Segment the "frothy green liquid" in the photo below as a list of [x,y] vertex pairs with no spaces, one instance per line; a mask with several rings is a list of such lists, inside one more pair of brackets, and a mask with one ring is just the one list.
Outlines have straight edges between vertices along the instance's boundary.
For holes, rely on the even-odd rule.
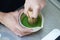
[[29,24],[28,19],[28,17],[23,13],[20,18],[21,19],[21,23],[25,26],[29,28],[38,27],[40,27],[42,23],[42,19],[41,16],[38,16],[37,18],[37,22],[33,24]]

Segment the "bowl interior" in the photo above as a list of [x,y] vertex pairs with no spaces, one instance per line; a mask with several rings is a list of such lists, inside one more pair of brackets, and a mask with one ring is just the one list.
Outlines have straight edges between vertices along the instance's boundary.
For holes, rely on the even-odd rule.
[[27,27],[28,28],[40,27],[41,27],[42,23],[42,16],[40,14],[37,18],[37,22],[32,25],[33,24],[29,24],[28,19],[28,18],[23,12],[20,16],[20,20],[19,20],[23,26]]

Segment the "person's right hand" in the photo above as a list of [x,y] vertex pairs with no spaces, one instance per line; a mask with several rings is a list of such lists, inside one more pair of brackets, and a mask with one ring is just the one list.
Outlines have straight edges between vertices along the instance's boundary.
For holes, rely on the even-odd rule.
[[32,30],[30,29],[24,28],[19,25],[18,17],[19,19],[18,15],[19,17],[19,12],[20,14],[23,10],[24,9],[20,10],[20,12],[16,11],[7,13],[0,12],[0,22],[3,24],[13,32],[17,35],[22,36],[27,35],[32,33]]
[[[26,0],[24,6],[24,13],[31,18],[37,18],[37,16],[38,16],[40,11],[45,7],[45,3],[47,3],[45,1],[47,0]],[[30,14],[29,12],[30,10]]]

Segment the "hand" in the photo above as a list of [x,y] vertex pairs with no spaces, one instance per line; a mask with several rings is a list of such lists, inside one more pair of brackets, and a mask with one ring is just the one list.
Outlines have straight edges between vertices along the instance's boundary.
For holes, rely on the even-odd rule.
[[[32,33],[32,30],[30,29],[22,28],[19,24],[18,17],[20,12],[21,13],[23,10],[24,9],[20,10],[18,13],[18,11],[6,13],[0,12],[1,16],[0,14],[0,22],[3,24],[13,32],[17,35],[22,36],[27,35]],[[2,17],[2,18],[1,19],[1,17]]]
[[[45,4],[45,0],[26,0],[25,2],[24,9],[24,13],[28,16],[32,17],[33,18],[37,18],[38,14],[40,11],[41,10],[44,8]],[[31,9],[33,14],[32,15],[28,15],[29,8],[30,9]]]

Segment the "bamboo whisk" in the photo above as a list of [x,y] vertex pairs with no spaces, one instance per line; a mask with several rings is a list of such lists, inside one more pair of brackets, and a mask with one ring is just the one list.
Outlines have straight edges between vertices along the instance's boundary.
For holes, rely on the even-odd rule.
[[31,25],[32,24],[36,23],[37,19],[36,18],[32,18],[30,17],[32,14],[33,13],[31,9],[29,9],[28,14],[28,21]]

